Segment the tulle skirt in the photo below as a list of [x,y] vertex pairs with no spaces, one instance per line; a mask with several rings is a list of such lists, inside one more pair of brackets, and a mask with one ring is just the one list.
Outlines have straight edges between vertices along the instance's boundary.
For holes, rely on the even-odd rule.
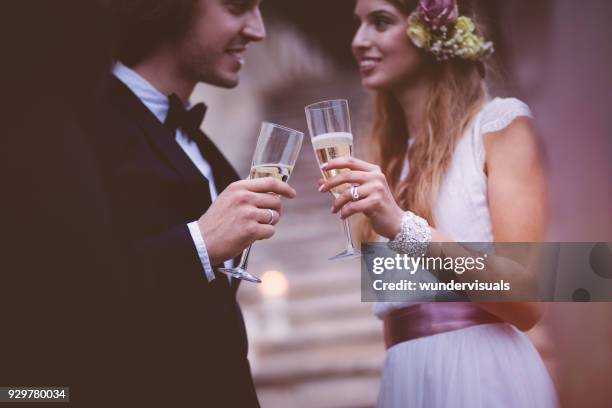
[[548,372],[534,346],[524,334],[511,325],[500,323],[496,324],[484,324],[400,343],[387,350],[378,402],[380,408],[450,408],[529,407],[548,408],[558,407],[556,392]]

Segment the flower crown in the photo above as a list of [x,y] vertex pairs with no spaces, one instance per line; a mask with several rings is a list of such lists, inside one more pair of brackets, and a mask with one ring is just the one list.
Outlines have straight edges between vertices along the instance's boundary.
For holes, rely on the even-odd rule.
[[409,27],[406,33],[415,46],[433,54],[437,61],[445,61],[452,58],[458,58],[475,61],[494,53],[493,43],[476,34],[474,22],[468,17],[459,15],[456,0],[420,0],[417,8],[408,18]]

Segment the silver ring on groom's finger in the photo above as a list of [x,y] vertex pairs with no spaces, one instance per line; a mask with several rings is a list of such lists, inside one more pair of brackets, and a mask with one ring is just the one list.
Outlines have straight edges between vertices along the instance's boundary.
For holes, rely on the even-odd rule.
[[352,184],[350,191],[350,193],[352,197],[352,201],[357,201],[360,199],[359,195],[357,191],[357,186],[353,185]]
[[275,219],[275,212],[271,209],[266,209],[269,211],[270,215],[270,219],[267,223],[268,225],[272,225]]

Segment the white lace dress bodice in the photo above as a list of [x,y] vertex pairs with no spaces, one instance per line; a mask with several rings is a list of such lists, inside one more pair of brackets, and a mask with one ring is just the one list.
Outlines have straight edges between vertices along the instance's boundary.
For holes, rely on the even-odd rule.
[[447,173],[442,183],[434,211],[434,216],[436,228],[454,240],[460,242],[494,242],[487,195],[487,178],[485,172],[485,159],[484,134],[502,130],[507,127],[518,117],[532,117],[529,107],[518,99],[510,98],[496,98],[486,104],[473,120],[458,143]]
[[[446,175],[442,182],[433,213],[436,229],[458,242],[475,242],[482,243],[494,241],[487,195],[487,178],[485,172],[485,152],[483,134],[502,130],[511,124],[513,120],[519,117],[532,117],[529,107],[520,100],[513,98],[495,98],[486,104],[473,119],[458,142]],[[374,304],[374,312],[380,319],[391,311],[417,302],[382,302]],[[408,173],[409,166],[406,159],[404,170],[404,178]]]

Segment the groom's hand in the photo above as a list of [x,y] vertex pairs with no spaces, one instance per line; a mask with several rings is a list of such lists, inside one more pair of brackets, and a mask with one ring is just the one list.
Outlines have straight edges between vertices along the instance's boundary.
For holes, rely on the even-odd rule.
[[267,239],[273,236],[275,231],[274,225],[279,222],[281,211],[281,197],[292,198],[296,196],[295,190],[285,183],[273,178],[268,177],[254,180],[243,180],[231,184],[222,192],[198,222],[212,266],[233,258],[254,242],[258,240]]

